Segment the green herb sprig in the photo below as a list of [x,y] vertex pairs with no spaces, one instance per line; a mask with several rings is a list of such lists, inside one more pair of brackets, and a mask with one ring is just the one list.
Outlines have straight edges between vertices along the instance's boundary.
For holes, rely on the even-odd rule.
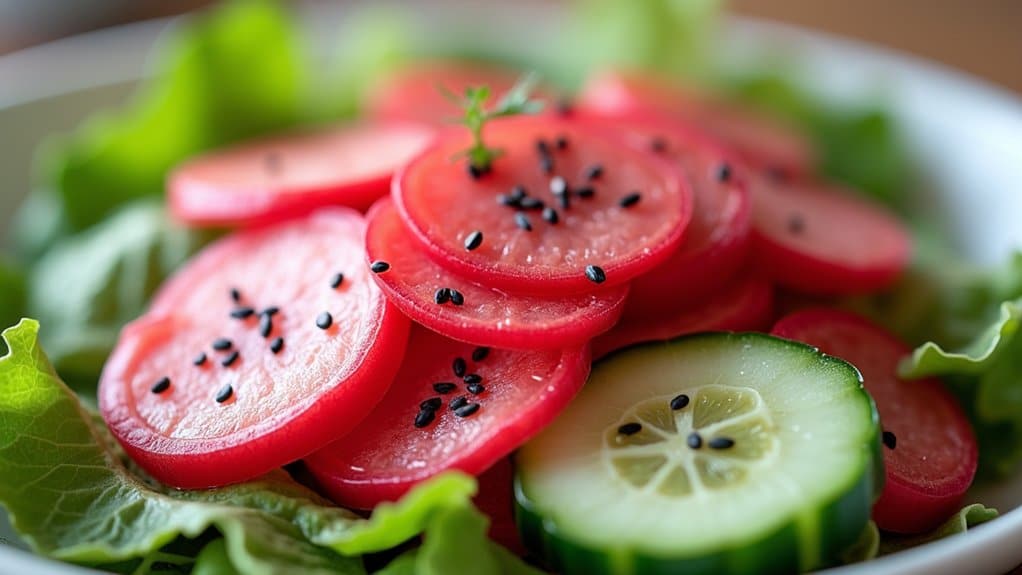
[[463,110],[463,115],[454,121],[468,128],[472,136],[472,146],[458,154],[456,158],[467,158],[470,173],[477,177],[491,170],[493,161],[504,152],[499,148],[487,146],[483,139],[483,128],[486,122],[495,118],[526,114],[536,114],[543,110],[543,101],[532,99],[530,95],[538,79],[533,72],[521,77],[511,89],[503,95],[493,108],[486,110],[484,105],[492,93],[488,85],[467,87],[463,96],[459,97],[441,88],[442,92]]

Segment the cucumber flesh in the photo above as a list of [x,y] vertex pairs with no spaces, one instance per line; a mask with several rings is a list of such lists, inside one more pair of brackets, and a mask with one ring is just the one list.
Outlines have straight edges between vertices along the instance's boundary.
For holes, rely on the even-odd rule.
[[525,543],[562,573],[749,573],[802,571],[834,564],[843,549],[854,542],[865,525],[883,480],[877,412],[854,367],[804,345],[761,334],[707,334],[629,349],[598,363],[580,395],[556,421],[519,452],[516,491],[519,524]]

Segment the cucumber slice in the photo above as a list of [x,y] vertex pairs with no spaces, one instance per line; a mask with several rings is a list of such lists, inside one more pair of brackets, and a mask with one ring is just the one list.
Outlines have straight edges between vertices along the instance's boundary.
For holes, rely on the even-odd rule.
[[525,544],[548,561],[553,570],[566,574],[701,573],[750,573],[803,571],[834,564],[843,549],[857,541],[883,483],[877,411],[854,366],[805,345],[760,334],[704,334],[627,349],[596,365],[585,388],[556,421],[519,451],[516,484],[517,521]]

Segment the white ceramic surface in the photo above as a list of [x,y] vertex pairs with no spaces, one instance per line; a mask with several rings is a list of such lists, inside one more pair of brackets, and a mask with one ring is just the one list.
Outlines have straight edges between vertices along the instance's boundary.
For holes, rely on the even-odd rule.
[[[897,126],[921,171],[924,205],[962,251],[978,262],[998,262],[1014,247],[1022,247],[1022,109],[1022,103],[1012,95],[947,69],[883,50],[771,23],[742,20],[727,22],[720,57],[728,67],[752,67],[779,53],[798,70],[807,88],[840,103],[882,100],[897,119]],[[70,129],[90,111],[120,103],[134,80],[144,74],[145,54],[168,21],[157,21],[92,33],[0,57],[0,191],[0,231],[5,231],[14,205],[28,191],[31,151],[46,134]],[[833,571],[845,575],[1005,573],[1022,561],[1022,472],[1006,482],[974,489],[969,499],[998,507],[1003,516],[966,534],[867,563]],[[504,49],[542,55],[544,38],[554,37],[563,18],[548,2],[532,0],[501,4],[449,1],[401,5],[416,12],[421,35],[453,30]],[[88,571],[39,559],[17,549],[17,542],[0,514],[0,575],[74,574]],[[330,46],[347,7],[316,5],[304,14],[313,46]],[[480,22],[500,23],[481,27]]]

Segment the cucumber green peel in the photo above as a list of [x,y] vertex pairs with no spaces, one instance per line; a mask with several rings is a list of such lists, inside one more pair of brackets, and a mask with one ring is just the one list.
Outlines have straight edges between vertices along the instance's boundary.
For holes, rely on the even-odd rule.
[[854,366],[804,345],[761,334],[705,334],[629,349],[599,363],[579,397],[551,426],[521,450],[516,481],[517,518],[524,542],[559,572],[595,574],[668,573],[747,573],[804,571],[838,563],[842,551],[857,541],[884,481],[877,412]]

